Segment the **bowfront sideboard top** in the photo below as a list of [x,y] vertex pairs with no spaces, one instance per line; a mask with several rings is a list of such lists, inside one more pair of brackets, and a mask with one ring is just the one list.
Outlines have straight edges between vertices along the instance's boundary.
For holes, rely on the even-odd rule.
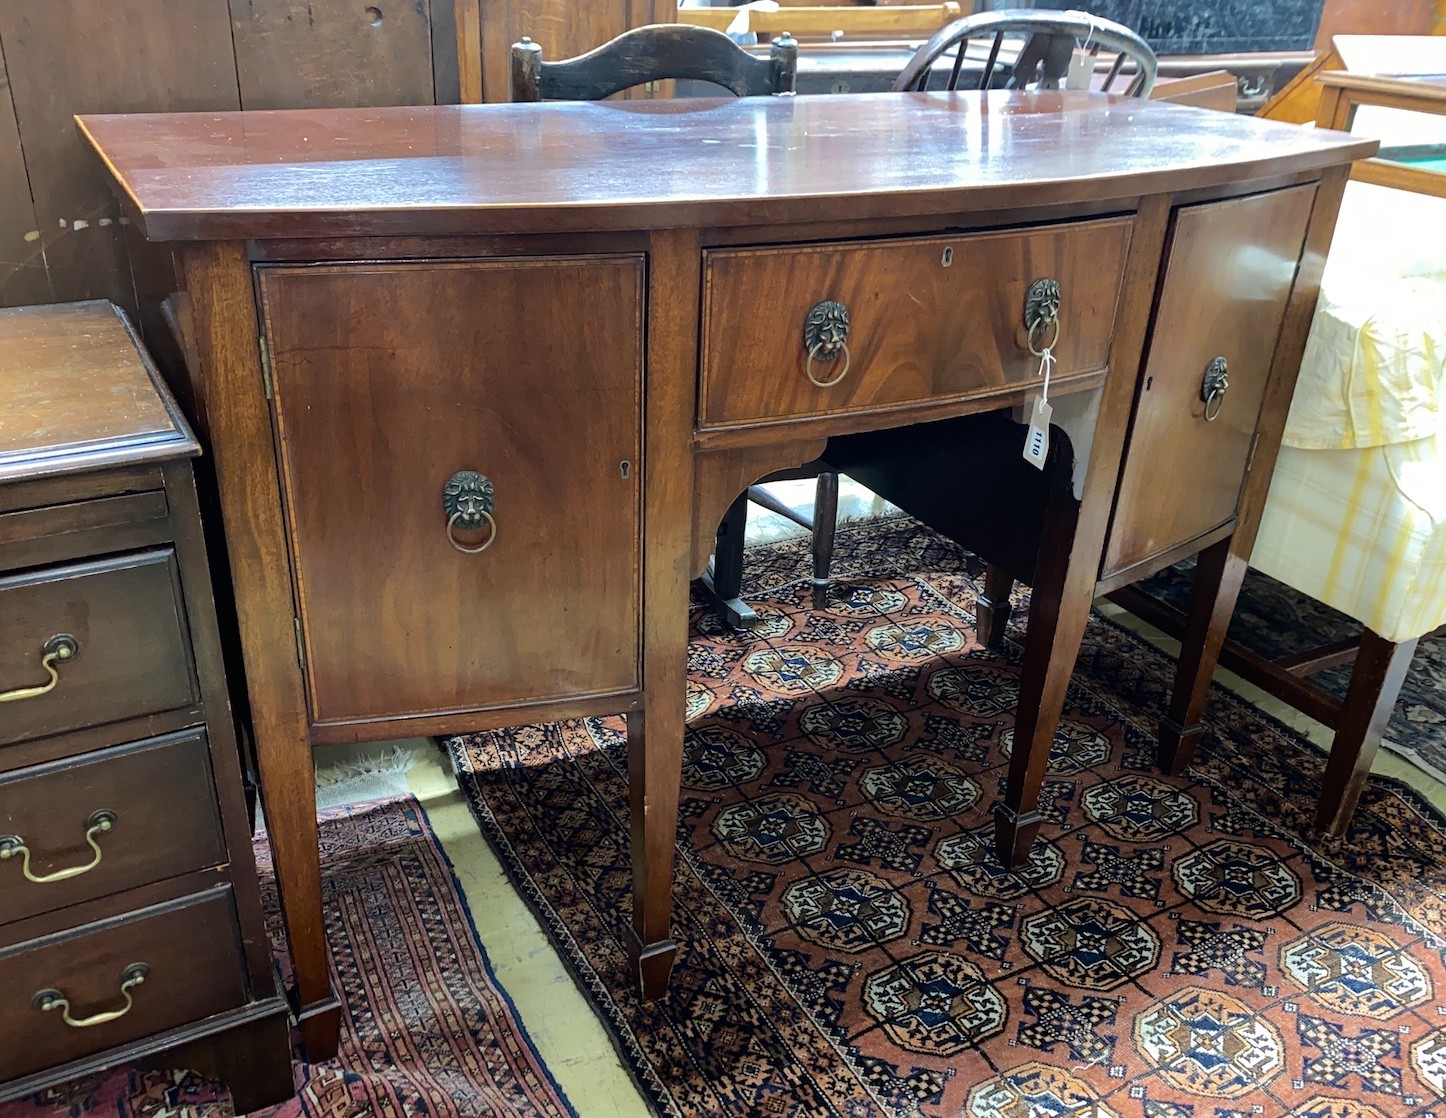
[[[1192,621],[1160,740],[1167,768],[1188,764],[1219,645],[1258,522],[1349,164],[1374,152],[1373,141],[1215,112],[1080,92],[974,92],[81,117],[138,229],[174,246],[187,368],[174,370],[215,465],[261,780],[291,945],[301,1026],[314,1059],[335,1049],[339,1017],[329,989],[310,747],[319,744],[460,733],[594,715],[627,714],[633,890],[629,951],[645,996],[665,990],[674,957],[671,892],[687,699],[689,580],[705,571],[723,512],[758,478],[821,458],[861,477],[992,564],[976,614],[984,643],[1002,642],[1013,579],[1033,587],[994,851],[1004,868],[1027,861],[1041,827],[1041,785],[1093,596],[1198,552]],[[1024,429],[1009,416],[1040,390],[1044,353],[1053,359],[1048,449],[1024,461]]]
[[1313,170],[1370,155],[1370,140],[1189,107],[1081,92],[884,94],[105,116],[82,116],[79,124],[109,164],[132,219],[150,239],[160,241],[392,235],[443,235],[715,227],[926,214],[1108,201]]

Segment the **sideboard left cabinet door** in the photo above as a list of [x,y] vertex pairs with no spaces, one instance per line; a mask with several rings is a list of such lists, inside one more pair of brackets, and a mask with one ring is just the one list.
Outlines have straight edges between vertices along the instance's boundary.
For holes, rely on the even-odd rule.
[[389,715],[458,713],[635,690],[639,683],[640,495],[643,257],[623,256],[257,267],[309,698],[316,724],[367,723]]
[[1315,194],[1313,184],[1244,197],[1181,207],[1176,213],[1124,461],[1102,574],[1106,578],[1136,566],[1148,570],[1171,552],[1234,520],[1284,312],[1292,289]]

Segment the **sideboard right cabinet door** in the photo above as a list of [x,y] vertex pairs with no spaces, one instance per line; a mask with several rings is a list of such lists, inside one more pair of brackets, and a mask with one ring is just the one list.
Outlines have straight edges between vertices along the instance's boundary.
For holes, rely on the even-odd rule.
[[629,692],[639,687],[641,401],[644,261],[641,255],[264,266],[257,271],[272,371],[275,418],[313,723],[335,727],[333,736],[414,716],[443,715]]
[[[1104,578],[1141,566],[1234,520],[1279,331],[1292,287],[1315,195],[1314,184],[1240,198],[1181,207],[1176,213],[1145,364],[1138,391],[1102,573]],[[1222,374],[1229,386],[1219,389]]]

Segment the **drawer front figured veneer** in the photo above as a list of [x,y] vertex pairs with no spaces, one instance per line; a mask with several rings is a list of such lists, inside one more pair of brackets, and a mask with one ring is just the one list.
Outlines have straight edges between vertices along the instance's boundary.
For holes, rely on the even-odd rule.
[[225,863],[227,859],[204,729],[199,728],[6,773],[0,781],[0,924]]
[[0,578],[0,694],[50,688],[0,705],[0,745],[188,706],[199,701],[175,555],[167,548],[15,574]]
[[502,707],[635,690],[639,683],[641,373],[644,257],[628,256],[258,267],[273,381],[275,417],[312,716],[319,724]]
[[40,1069],[62,1064],[243,1005],[248,998],[232,895],[228,886],[202,893],[0,951],[0,1082]]
[[1141,377],[1102,573],[1106,577],[1148,561],[1234,520],[1278,337],[1315,197],[1315,186],[1308,185],[1231,200],[1182,207],[1175,215],[1146,361]]
[[[785,247],[719,249],[706,253],[700,426],[707,428],[852,412],[879,411],[916,404],[1007,393],[1037,379],[1040,361],[1030,353],[1024,313],[1027,292],[1037,279],[1057,280],[1061,298],[1054,384],[1105,369],[1132,226],[1129,219],[1108,219],[987,233]],[[848,372],[842,356],[809,364],[803,330],[811,310],[828,300],[848,310]]]

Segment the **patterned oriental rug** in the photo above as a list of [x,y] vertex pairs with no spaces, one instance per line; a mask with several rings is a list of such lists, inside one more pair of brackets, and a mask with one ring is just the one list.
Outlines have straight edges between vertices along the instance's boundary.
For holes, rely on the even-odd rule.
[[[559,1118],[577,1114],[549,1075],[505,992],[496,983],[447,858],[415,798],[408,798],[324,812],[321,833],[328,932],[333,952],[333,979],[345,1005],[339,1058],[319,1064],[295,1063],[298,1098],[262,1114],[272,1118],[398,1118],[413,1115],[504,1118],[519,1115]],[[229,1090],[192,1072],[121,1070],[0,1107],[0,1118],[228,1118],[233,1112]],[[284,965],[270,859],[263,838],[257,841],[273,946]]]
[[964,553],[902,518],[841,530],[832,607],[809,611],[805,545],[795,540],[752,550],[747,564],[761,627],[736,637],[695,609],[674,926],[681,949],[666,998],[640,1005],[624,955],[630,904],[625,746],[619,720],[589,720],[453,739],[451,754],[480,824],[610,1030],[644,1093],[662,1115],[1032,1118],[1446,1118],[1446,821],[1406,787],[1373,781],[1343,843],[1308,832],[1323,757],[1297,735],[1217,688],[1200,760],[1179,780],[1156,772],[1153,733],[1174,665],[1137,637],[1099,618],[1092,620],[1049,771],[1042,838],[1025,870],[1008,873],[992,857],[989,808],[1001,792],[1020,657],[1017,643],[998,656],[978,648],[968,608],[975,588]]

